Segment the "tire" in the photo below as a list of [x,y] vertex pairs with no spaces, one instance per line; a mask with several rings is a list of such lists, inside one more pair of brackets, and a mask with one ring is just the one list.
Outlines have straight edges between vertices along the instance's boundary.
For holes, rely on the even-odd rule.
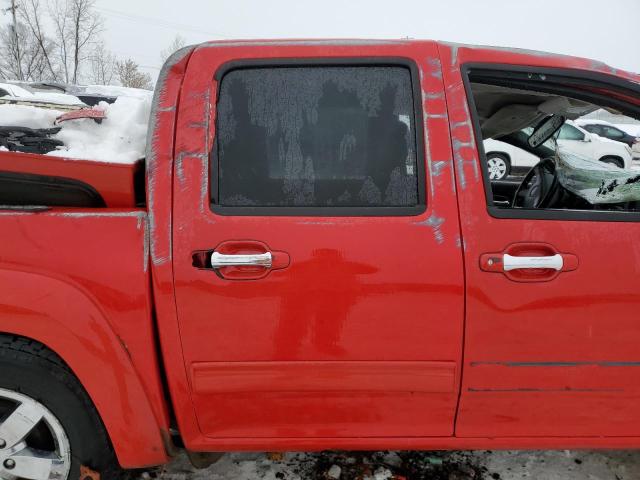
[[600,159],[601,162],[605,163],[612,164],[622,169],[624,169],[624,162],[620,157],[612,156],[605,156]]
[[[45,452],[56,457],[56,466],[50,469],[48,474],[49,480],[80,480],[81,465],[100,474],[100,480],[117,480],[123,473],[119,466],[104,427],[90,399],[75,376],[59,357],[40,343],[22,337],[0,334],[0,448],[0,478],[11,480],[17,477],[28,478],[18,474],[21,468],[32,466]],[[32,425],[30,421],[25,428],[29,433],[16,443],[15,428],[12,438],[8,429],[2,430],[3,424],[8,425],[19,405],[22,413],[28,411],[26,418],[43,418]],[[9,443],[16,445],[12,450]],[[11,438],[8,442],[2,436]]]
[[509,159],[506,155],[499,153],[492,152],[487,155],[487,166],[490,180],[501,180],[507,177],[510,173],[511,169],[511,165]]

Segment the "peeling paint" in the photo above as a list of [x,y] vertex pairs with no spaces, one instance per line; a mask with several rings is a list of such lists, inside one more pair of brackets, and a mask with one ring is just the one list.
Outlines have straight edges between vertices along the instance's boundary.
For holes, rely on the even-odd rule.
[[470,122],[466,120],[462,121],[454,122],[451,123],[451,128],[454,129],[463,128],[465,127],[470,129],[471,127]]
[[444,241],[444,235],[441,229],[445,219],[437,216],[435,212],[433,212],[430,217],[425,220],[418,222],[414,222],[415,225],[423,226],[427,226],[433,229],[435,239],[438,244],[442,244]]
[[439,176],[449,163],[449,161],[445,161],[440,160],[436,161],[433,161],[431,165],[431,171],[432,175],[436,177]]
[[149,222],[148,217],[146,217],[144,223],[143,254],[143,271],[146,273],[148,270],[149,259],[150,253],[150,233]]
[[185,159],[190,158],[202,160],[208,160],[208,154],[196,152],[181,152],[175,157],[176,171],[176,175],[179,183],[183,185],[185,181],[184,168],[184,163]]
[[458,50],[461,48],[466,48],[474,50],[492,50],[510,53],[529,55],[539,57],[555,58],[567,60],[572,59],[579,58],[581,57],[574,57],[567,55],[550,52],[541,51],[519,48],[484,45],[478,45],[450,42],[439,42],[443,45],[450,47],[454,53],[452,56],[452,64],[457,63]]
[[[156,206],[155,201],[159,170],[157,155],[157,150],[159,130],[160,114],[164,112],[175,112],[177,106],[162,107],[161,103],[166,94],[167,80],[171,69],[194,51],[195,46],[189,46],[174,52],[165,63],[158,76],[157,87],[154,94],[150,115],[149,135],[146,148],[147,185],[148,189],[147,195],[148,201],[150,245],[151,257],[154,265],[160,265],[170,260],[171,256],[171,249],[166,255],[162,256],[158,253],[157,240],[158,225],[155,215]],[[171,242],[171,230],[169,228],[169,245]]]
[[132,217],[138,219],[138,228],[140,227],[141,223],[145,220],[147,216],[146,212],[139,211],[125,212],[107,212],[94,211],[90,212],[49,212],[44,215],[51,216],[57,216],[73,218],[96,217]]
[[145,219],[146,213],[137,211],[133,212],[108,212],[102,211],[80,212],[65,212],[53,211],[49,210],[34,211],[14,210],[0,211],[0,216],[13,216],[20,215],[24,216],[29,215],[54,216],[74,218],[93,217],[107,217],[111,218],[116,217],[131,217],[138,218],[138,229],[141,219]]
[[442,72],[440,59],[436,57],[429,57],[428,59],[427,57],[427,62],[432,69],[430,72],[430,76],[435,78],[442,79]]
[[423,91],[423,95],[425,99],[432,100],[440,100],[444,99],[444,92],[441,91],[428,93]]
[[457,169],[458,175],[460,179],[460,184],[463,189],[466,187],[466,175],[464,169],[464,158],[460,151],[463,148],[469,147],[472,145],[471,142],[463,142],[459,140],[454,138],[452,142],[453,148],[454,159],[457,165]]

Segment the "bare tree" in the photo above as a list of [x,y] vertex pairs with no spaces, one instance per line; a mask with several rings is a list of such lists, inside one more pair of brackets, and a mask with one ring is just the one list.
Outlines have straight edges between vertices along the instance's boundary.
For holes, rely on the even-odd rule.
[[17,80],[26,81],[39,81],[44,80],[47,68],[45,60],[38,43],[29,28],[18,21],[14,26],[5,26],[0,29],[0,69],[5,77]]
[[163,63],[175,52],[186,46],[186,42],[185,38],[178,34],[174,38],[170,45],[165,49],[161,51],[161,59]]
[[40,0],[22,0],[18,11],[19,17],[33,38],[33,42],[37,44],[38,49],[46,68],[45,78],[39,80],[59,80],[59,70],[53,57],[54,49],[54,44],[52,40],[46,33],[42,16],[44,10],[41,6]]
[[153,87],[151,77],[148,73],[142,72],[139,69],[139,65],[131,59],[128,59],[124,61],[116,63],[116,69],[121,86],[127,87],[145,89],[151,90]]
[[111,85],[114,79],[117,61],[115,55],[106,48],[103,42],[99,42],[94,49],[94,50],[90,59],[91,71],[90,79],[92,83],[100,85]]
[[50,9],[55,31],[55,39],[59,60],[64,76],[64,80],[69,83],[78,83],[83,63],[89,59],[92,49],[98,41],[103,27],[102,17],[95,10],[95,0],[54,0],[50,5]]

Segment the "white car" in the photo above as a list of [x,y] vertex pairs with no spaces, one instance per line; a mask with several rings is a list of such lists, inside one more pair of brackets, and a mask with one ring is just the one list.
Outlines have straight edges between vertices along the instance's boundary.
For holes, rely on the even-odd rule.
[[64,93],[52,92],[32,92],[20,86],[8,83],[0,83],[0,99],[11,101],[31,102],[35,105],[42,104],[67,105],[71,107],[87,107],[78,97]]
[[[624,169],[631,169],[632,152],[630,147],[623,143],[610,140],[588,132],[571,121],[567,121],[560,130],[557,139],[558,147],[567,152],[580,156],[612,164]],[[540,161],[540,158],[524,150],[501,141],[489,139],[483,142],[486,155],[489,174],[491,180],[501,180],[512,174],[524,173]]]

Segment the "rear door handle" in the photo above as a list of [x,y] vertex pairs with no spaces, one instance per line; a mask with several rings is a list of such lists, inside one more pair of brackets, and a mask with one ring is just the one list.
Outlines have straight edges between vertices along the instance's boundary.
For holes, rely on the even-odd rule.
[[272,267],[272,256],[271,252],[267,252],[260,254],[224,254],[214,251],[211,255],[211,267],[215,269],[226,267],[256,266],[263,267],[268,269]]
[[206,250],[199,250],[192,252],[192,266],[200,270],[214,271],[218,277],[228,280],[255,280],[265,278],[272,272],[287,268],[290,263],[290,255],[286,252],[273,249],[263,242],[252,240],[229,240],[218,244],[215,248]]
[[558,271],[562,271],[564,264],[564,260],[562,255],[558,254],[547,256],[513,256],[505,253],[503,256],[503,270],[506,272],[519,269],[550,269]]

